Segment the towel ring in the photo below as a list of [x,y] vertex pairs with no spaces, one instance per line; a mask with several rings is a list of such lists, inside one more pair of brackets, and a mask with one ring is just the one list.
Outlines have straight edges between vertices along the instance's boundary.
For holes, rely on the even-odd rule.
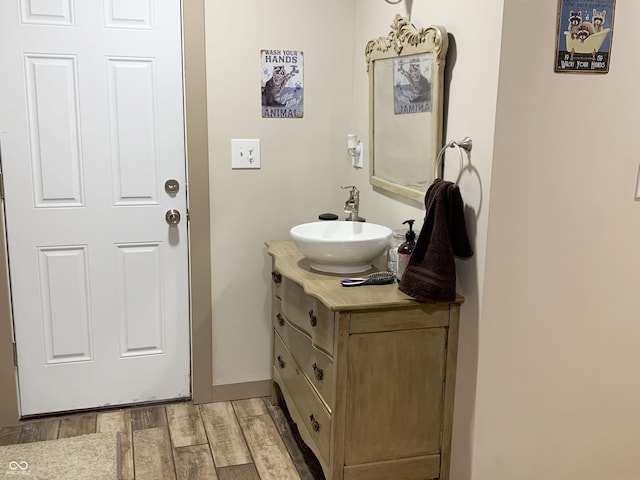
[[458,151],[460,162],[459,173],[457,178],[460,178],[460,174],[462,173],[464,160],[462,152],[463,148],[468,154],[472,148],[472,139],[467,136],[463,140],[459,141],[451,141],[444,146],[440,151],[436,159],[434,168],[435,168],[434,174],[435,178],[440,178],[444,175],[444,170],[443,166],[441,166],[445,153],[447,149],[455,147]]

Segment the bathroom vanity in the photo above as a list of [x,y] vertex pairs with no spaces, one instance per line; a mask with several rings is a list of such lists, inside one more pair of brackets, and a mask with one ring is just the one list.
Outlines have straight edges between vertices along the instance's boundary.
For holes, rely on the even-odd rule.
[[328,480],[449,479],[449,471],[459,317],[461,297],[450,303],[422,304],[399,291],[397,284],[344,287],[340,284],[341,275],[315,273],[291,240],[267,241],[268,253],[273,257],[272,290],[272,404],[278,404],[283,398],[303,440],[316,455]]

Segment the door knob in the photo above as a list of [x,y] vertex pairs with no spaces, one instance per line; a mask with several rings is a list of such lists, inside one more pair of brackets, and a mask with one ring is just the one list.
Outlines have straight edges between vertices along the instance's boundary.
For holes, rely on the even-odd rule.
[[171,209],[166,212],[165,218],[168,225],[175,225],[179,224],[181,217],[181,215],[179,211],[175,209]]

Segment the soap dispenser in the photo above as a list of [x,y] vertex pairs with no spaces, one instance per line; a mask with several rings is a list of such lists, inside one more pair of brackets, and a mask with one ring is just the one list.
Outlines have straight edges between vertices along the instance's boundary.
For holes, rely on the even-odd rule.
[[401,279],[404,272],[415,247],[416,244],[415,239],[416,236],[413,227],[414,219],[403,221],[403,224],[409,224],[409,229],[405,236],[406,240],[398,247],[397,276],[398,281]]

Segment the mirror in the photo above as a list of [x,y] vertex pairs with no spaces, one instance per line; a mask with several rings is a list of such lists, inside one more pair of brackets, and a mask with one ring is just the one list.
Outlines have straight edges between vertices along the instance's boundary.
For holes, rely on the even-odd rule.
[[370,171],[370,183],[374,186],[422,202],[428,189],[436,175],[434,163],[442,145],[443,99],[443,85],[445,61],[448,44],[447,30],[437,25],[418,30],[404,17],[396,14],[389,35],[368,41],[365,52],[369,77]]

